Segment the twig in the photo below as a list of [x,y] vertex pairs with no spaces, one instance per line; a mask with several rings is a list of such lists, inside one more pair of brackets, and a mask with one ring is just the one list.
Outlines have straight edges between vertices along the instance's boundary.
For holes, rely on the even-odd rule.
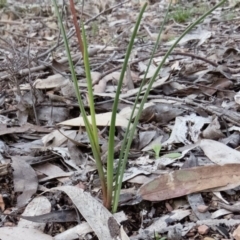
[[[95,16],[91,18],[84,23],[84,25],[86,25],[98,18],[100,16],[107,12],[124,4],[130,1],[131,0],[128,0],[126,1],[116,5],[101,12]],[[39,55],[38,54],[38,58],[41,58],[45,56],[51,52],[52,51],[53,51],[61,45],[63,44],[63,41],[59,42],[61,43],[58,43],[43,53]],[[70,31],[67,35],[69,40],[75,33],[75,30],[70,30]]]
[[[33,110],[36,122],[36,125],[40,126],[40,123],[38,118],[36,108],[34,99],[35,100],[37,101],[37,98],[34,93],[35,93],[35,91],[32,85],[30,78],[31,77],[30,70],[28,76],[28,80],[30,87],[30,91],[31,95],[32,103]],[[30,68],[30,42],[28,38],[28,58],[27,60],[29,70]]]
[[218,201],[218,205],[221,207],[223,207],[223,208],[232,212],[239,213],[240,211],[240,206],[229,205],[219,202]]
[[112,7],[106,9],[90,19],[85,22],[84,25],[86,25],[98,18],[100,16],[107,12],[112,10],[124,4],[129,2],[131,0],[126,0],[128,1],[122,2]]
[[[192,105],[193,106],[203,109],[203,110],[219,117],[221,117],[230,122],[236,125],[236,126],[240,126],[240,124],[238,120],[240,117],[235,111],[226,111],[226,109],[220,108],[216,106],[213,105],[205,106],[210,103],[205,102],[204,104],[200,104],[193,101],[189,99],[182,99],[173,97],[163,96],[162,97],[163,99],[172,100]],[[237,116],[232,116],[232,114],[234,114]],[[160,95],[159,97],[161,97]]]
[[[179,52],[173,52],[169,55],[179,55],[186,56],[201,60],[210,64],[215,67],[218,67],[218,63],[217,65],[216,63],[209,60],[203,57],[201,57],[195,54]],[[110,70],[105,72],[102,77],[103,77],[113,72],[122,68],[122,66],[117,66],[119,67],[116,67]],[[144,61],[149,59],[150,57],[149,56],[142,58],[134,61],[129,64],[135,64],[141,62],[139,61]],[[156,57],[163,56],[167,53],[163,52],[159,52],[161,53],[157,53],[153,56]]]

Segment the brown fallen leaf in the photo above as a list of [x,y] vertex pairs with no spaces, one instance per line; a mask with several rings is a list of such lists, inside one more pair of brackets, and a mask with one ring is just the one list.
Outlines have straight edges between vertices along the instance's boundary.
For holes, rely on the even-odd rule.
[[76,187],[70,186],[60,186],[58,187],[52,188],[46,191],[54,191],[59,190],[65,192],[82,215],[86,220],[93,230],[98,237],[98,239],[120,239],[120,231],[121,233],[121,239],[130,240],[124,231],[121,231],[121,226],[116,220],[110,212],[94,198],[88,193],[83,191],[83,190]]
[[191,193],[198,192],[209,189],[235,183],[240,184],[240,178],[239,174],[240,168],[240,164],[227,164],[222,166],[216,165],[197,167],[186,169],[178,170],[171,173],[168,173],[158,177],[142,186],[138,191],[138,195],[142,197],[142,199],[152,201],[160,201],[164,200],[178,197],[186,195]]
[[17,127],[8,127],[7,124],[0,124],[0,136],[7,134],[18,133],[25,133],[29,131],[33,132],[43,132],[48,133],[52,131],[44,127],[30,124],[31,123],[25,123],[24,125]]
[[35,172],[31,166],[26,162],[23,156],[12,156],[12,168],[14,169],[13,174],[14,188],[15,192],[22,192],[17,198],[17,202],[16,207],[21,207],[25,206],[32,197],[37,191],[38,185],[38,180]]
[[53,88],[60,87],[67,84],[69,81],[68,79],[64,77],[60,74],[55,74],[50,76],[45,79],[37,79],[33,84],[35,88],[40,89],[49,89]]

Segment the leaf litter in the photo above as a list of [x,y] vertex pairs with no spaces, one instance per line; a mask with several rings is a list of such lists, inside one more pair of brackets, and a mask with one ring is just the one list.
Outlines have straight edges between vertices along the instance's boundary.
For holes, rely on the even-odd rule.
[[[233,237],[240,240],[239,200],[239,146],[240,142],[239,88],[239,4],[235,1],[230,1],[210,15],[193,31],[184,37],[166,62],[153,86],[141,116],[139,125],[132,144],[120,199],[119,212],[113,215],[103,207],[100,184],[92,154],[71,81],[65,51],[62,45],[56,18],[49,1],[9,1],[0,10],[1,45],[0,56],[1,65],[0,72],[0,193],[1,239],[95,239],[157,239],[157,233],[160,239],[220,239]],[[80,0],[75,8],[85,23],[89,45],[89,53],[93,79],[95,103],[103,163],[107,152],[106,146],[112,107],[121,67],[133,25],[143,1],[102,1],[88,0],[82,5]],[[150,1],[149,5],[144,15],[126,73],[118,107],[117,124],[115,140],[115,157],[117,161],[125,127],[129,120],[129,114],[145,72],[168,1]],[[202,14],[213,5],[213,1],[204,2],[198,1],[174,1],[158,50],[153,59],[147,78],[151,77],[168,48],[192,20]],[[88,97],[82,59],[72,27],[68,2],[62,12],[67,29],[79,85],[85,105],[88,110]],[[160,146],[160,155],[156,154],[156,146]],[[59,6],[64,2],[59,0]]]

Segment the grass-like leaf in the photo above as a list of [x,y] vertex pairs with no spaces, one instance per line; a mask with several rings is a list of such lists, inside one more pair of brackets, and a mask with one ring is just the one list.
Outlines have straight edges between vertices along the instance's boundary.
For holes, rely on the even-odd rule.
[[104,205],[105,205],[107,201],[106,198],[107,194],[106,187],[106,182],[103,170],[101,159],[100,150],[97,131],[95,115],[94,101],[93,94],[91,77],[89,61],[87,47],[87,42],[85,34],[84,27],[82,27],[83,34],[84,54],[83,59],[84,57],[84,62],[87,81],[89,97],[89,101],[91,117],[92,122],[90,123],[87,116],[81,96],[80,90],[78,84],[73,62],[71,56],[68,40],[66,34],[58,8],[56,1],[57,0],[53,0],[55,11],[57,15],[59,24],[64,42],[65,48],[67,55],[71,73],[72,80],[74,84],[74,87],[82,117],[83,117],[86,130],[87,131],[91,146],[96,163],[101,183],[103,193]]
[[[222,0],[221,2],[216,5],[211,9],[199,18],[187,28],[175,42],[169,49],[163,58],[163,59],[158,67],[155,72],[150,81],[147,89],[143,97],[136,116],[132,127],[130,132],[127,136],[127,142],[126,147],[122,145],[122,149],[124,149],[124,156],[123,160],[119,159],[121,160],[120,165],[119,164],[120,169],[116,178],[117,179],[116,190],[114,197],[113,213],[117,211],[117,207],[119,200],[120,192],[122,184],[123,176],[125,170],[128,157],[128,153],[129,153],[134,134],[142,111],[150,91],[154,82],[158,75],[166,60],[174,49],[184,36],[188,33],[198,24],[204,20],[204,18],[210,14],[216,9],[223,4],[226,0]],[[135,103],[136,104],[138,100],[138,98],[137,97]],[[139,92],[141,91],[140,89]]]
[[[140,24],[143,14],[148,4],[144,5],[140,12],[126,52],[125,58],[121,72],[119,81],[113,106],[109,137],[107,165],[107,185],[105,178],[101,159],[98,135],[98,130],[96,124],[94,102],[94,97],[93,93],[90,68],[86,36],[83,24],[82,25],[82,33],[84,53],[83,55],[88,88],[88,95],[91,118],[91,125],[88,119],[81,96],[71,56],[68,42],[59,11],[55,0],[53,0],[65,46],[69,62],[72,77],[80,110],[83,117],[86,129],[88,134],[94,157],[95,158],[98,171],[102,186],[104,205],[105,206],[110,209],[112,205],[113,183],[114,146],[115,127],[116,117],[120,94],[130,55]],[[140,105],[137,107],[142,90],[150,65],[159,43],[160,37],[168,15],[168,10],[163,23],[159,32],[158,38],[153,51],[143,80],[136,98],[128,126],[124,138],[119,159],[119,163],[116,176],[114,193],[113,208],[113,212],[117,211],[120,192],[124,173],[131,145],[136,128],[143,108],[153,84],[157,77],[166,60],[173,50],[184,36],[188,33],[207,16],[227,0],[223,0],[203,15],[186,29],[182,34],[169,49],[152,77],[145,92]],[[131,120],[136,110],[137,112],[133,125],[130,130]],[[170,8],[171,2],[169,6]]]

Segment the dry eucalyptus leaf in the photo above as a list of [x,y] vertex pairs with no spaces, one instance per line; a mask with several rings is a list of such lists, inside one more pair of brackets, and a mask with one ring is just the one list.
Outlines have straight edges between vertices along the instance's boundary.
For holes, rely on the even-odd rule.
[[[67,229],[67,230],[56,235],[55,236],[54,240],[62,240],[71,239],[84,238],[85,235],[92,232],[92,228],[90,226],[87,222],[82,222],[74,227]],[[118,212],[118,213],[113,214],[116,219],[120,222],[126,221],[127,219],[126,215],[122,212]],[[126,234],[125,231],[123,234],[122,232],[122,228],[121,226],[120,232],[122,239],[120,240],[129,240],[129,237],[125,238]],[[77,217],[76,215],[75,213],[75,217]],[[125,232],[125,236],[124,234]]]
[[[107,113],[98,114],[94,115],[96,116],[96,122],[97,126],[110,126],[112,113],[111,112],[107,112]],[[84,121],[82,117],[80,117],[72,119],[59,123],[59,125],[74,126],[85,126]],[[117,114],[116,117],[116,126],[127,127],[129,121],[125,118],[119,114]],[[91,116],[88,116],[88,120],[90,121],[91,124]]]
[[54,240],[53,237],[50,236],[41,232],[41,231],[35,229],[31,229],[18,227],[2,227],[1,229],[0,227],[0,232],[1,240],[33,240],[31,239],[40,240]]
[[[36,223],[48,223],[59,222],[57,223],[64,222],[62,223],[71,222],[77,222],[78,220],[78,216],[76,210],[72,209],[68,210],[64,210],[54,211],[44,214],[31,216],[27,216],[23,215],[19,218],[23,219]],[[65,239],[67,239],[66,237]]]
[[38,186],[38,180],[35,172],[31,166],[27,163],[23,157],[19,156],[13,156],[12,159],[12,166],[14,170],[13,173],[14,188],[15,192],[22,192],[22,194],[18,196],[17,201],[17,207],[22,207],[26,204],[28,203],[32,196],[32,195],[36,193]]
[[46,177],[40,179],[39,181],[40,183],[50,181],[48,180],[53,179],[57,178],[58,181],[64,183],[68,181],[69,181],[69,177],[73,175],[75,173],[73,172],[66,172],[59,167],[53,164],[49,163],[45,162],[47,163],[42,163],[44,164],[34,166],[34,169],[39,173],[46,175]]
[[74,139],[76,135],[76,131],[74,130],[66,130],[63,129],[59,130],[55,130],[52,132],[46,135],[41,139],[45,147],[58,147],[62,145],[62,144],[68,140],[68,138]]
[[171,120],[182,114],[184,111],[184,110],[178,107],[171,104],[159,103],[155,103],[155,105],[149,107],[144,109],[141,114],[140,119],[142,122],[154,121],[159,124],[165,124],[169,122]]
[[76,187],[70,186],[63,186],[59,187],[53,188],[47,191],[55,191],[57,190],[65,192],[70,198],[76,207],[89,224],[97,236],[101,240],[121,239],[120,234],[120,225],[115,219],[111,213],[99,202],[88,193],[83,191],[83,190]]
[[34,83],[34,87],[38,89],[49,89],[53,88],[60,87],[67,84],[69,81],[69,79],[67,79],[60,74],[56,74],[49,77],[45,79],[37,79]]
[[218,187],[222,187],[227,186],[231,184],[240,184],[240,177],[238,173],[240,170],[240,164],[228,164],[223,166],[215,165],[191,168],[174,171],[170,173],[165,174],[158,177],[144,185],[138,190],[138,195],[142,197],[142,199],[150,201],[160,201],[164,200],[178,197],[193,193],[211,189]]
[[65,107],[61,107],[43,106],[39,106],[38,108],[37,106],[37,111],[38,119],[43,121],[47,121],[49,125],[53,125],[52,124],[57,122],[58,123],[65,120],[68,117],[69,113],[69,109],[68,109]]
[[[32,200],[25,209],[22,215],[33,216],[45,214],[50,212],[51,210],[51,204],[47,198],[43,196],[39,196],[41,197],[37,197]],[[28,228],[35,229],[39,230],[43,232],[46,225],[46,223],[42,222],[34,222],[30,220],[22,219],[21,218],[18,224],[18,227]]]
[[219,139],[224,137],[225,136],[220,129],[220,124],[217,117],[215,117],[211,123],[209,125],[202,133],[202,134],[204,138],[213,139]]
[[199,146],[201,147],[205,154],[210,160],[216,164],[221,165],[223,165],[233,163],[239,163],[240,165],[240,152],[236,150],[231,148],[224,144],[217,141],[206,139],[202,139],[200,142]]

